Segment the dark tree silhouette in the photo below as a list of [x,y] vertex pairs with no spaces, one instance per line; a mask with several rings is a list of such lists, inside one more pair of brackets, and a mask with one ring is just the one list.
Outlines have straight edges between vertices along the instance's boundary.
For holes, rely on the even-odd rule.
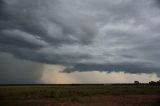
[[151,82],[150,80],[149,85],[154,85],[152,86],[157,85],[157,82],[153,81],[152,81]]
[[134,84],[139,85],[141,83],[138,81],[134,81]]

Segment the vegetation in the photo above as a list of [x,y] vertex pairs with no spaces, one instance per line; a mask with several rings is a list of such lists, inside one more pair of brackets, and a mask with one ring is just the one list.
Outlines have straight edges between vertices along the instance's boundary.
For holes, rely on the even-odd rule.
[[160,80],[156,82],[155,81],[151,81],[150,80],[149,85],[156,86],[160,86]]
[[23,105],[21,103],[25,102],[25,100],[29,100],[46,99],[52,99],[53,102],[57,102],[58,101],[62,98],[66,98],[66,97],[74,99],[81,97],[91,96],[110,95],[140,95],[159,94],[160,96],[160,86],[151,86],[147,84],[136,85],[132,84],[123,84],[111,85],[105,84],[107,85],[60,85],[47,85],[49,86],[41,85],[34,85],[26,86],[28,85],[20,86],[0,86],[0,104],[8,104],[8,105],[12,104],[12,106],[15,104],[15,106],[19,105]]

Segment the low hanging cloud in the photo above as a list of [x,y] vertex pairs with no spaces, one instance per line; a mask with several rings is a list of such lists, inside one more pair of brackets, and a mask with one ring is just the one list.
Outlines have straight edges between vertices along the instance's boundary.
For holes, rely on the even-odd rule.
[[77,71],[106,70],[125,71],[135,73],[155,72],[159,74],[160,52],[160,42],[159,44],[160,37],[159,33],[160,23],[160,9],[158,0],[154,0],[150,1],[142,0],[137,1],[133,0],[88,0],[84,1],[80,0],[35,0],[37,1],[29,0],[0,0],[0,51],[9,53],[13,55],[17,58],[49,64],[60,64],[66,66],[65,72]]

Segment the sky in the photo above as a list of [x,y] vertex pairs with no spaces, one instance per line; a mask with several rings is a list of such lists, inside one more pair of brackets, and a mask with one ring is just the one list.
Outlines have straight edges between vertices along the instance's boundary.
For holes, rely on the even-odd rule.
[[27,0],[0,0],[0,83],[129,83],[138,80],[142,82],[147,82],[151,80],[160,80],[160,30],[160,0],[84,0]]

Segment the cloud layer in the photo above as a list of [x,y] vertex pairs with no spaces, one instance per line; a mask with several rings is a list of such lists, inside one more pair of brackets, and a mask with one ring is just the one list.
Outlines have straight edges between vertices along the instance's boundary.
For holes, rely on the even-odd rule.
[[160,8],[158,0],[141,0],[137,1],[133,0],[85,0],[85,2],[81,0],[35,0],[37,1],[29,0],[0,0],[0,51],[10,53],[18,58],[50,64],[61,64],[67,67],[66,71],[110,70],[131,72],[135,73],[154,72],[159,73],[160,53],[160,42],[159,44],[160,36]]

